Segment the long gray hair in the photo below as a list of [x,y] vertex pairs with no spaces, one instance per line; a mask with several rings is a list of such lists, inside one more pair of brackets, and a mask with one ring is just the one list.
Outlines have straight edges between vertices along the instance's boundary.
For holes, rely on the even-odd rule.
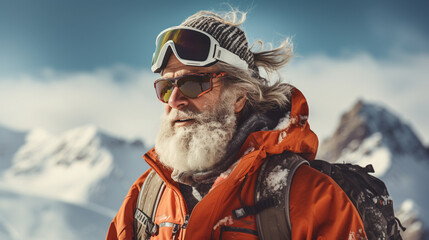
[[[251,48],[257,69],[249,69],[244,71],[222,62],[216,63],[220,71],[228,73],[228,77],[223,81],[226,89],[232,89],[238,93],[243,93],[247,99],[245,107],[241,115],[245,115],[252,110],[258,112],[267,112],[280,109],[286,109],[290,108],[290,97],[292,86],[281,82],[281,77],[278,70],[287,64],[293,56],[293,45],[288,37],[278,48],[263,51],[263,41],[257,41]],[[218,14],[208,11],[201,11],[189,17],[185,22],[203,16],[210,16],[223,23],[238,27],[245,21],[247,13],[235,10],[230,11]],[[265,71],[266,77],[261,77],[259,70]],[[259,51],[253,51],[252,48],[259,44]]]

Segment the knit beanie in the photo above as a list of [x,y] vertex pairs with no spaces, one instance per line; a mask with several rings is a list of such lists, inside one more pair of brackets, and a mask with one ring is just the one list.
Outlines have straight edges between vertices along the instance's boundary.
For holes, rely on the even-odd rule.
[[219,42],[220,46],[239,56],[242,60],[246,61],[250,69],[251,69],[258,73],[258,68],[255,66],[253,53],[250,51],[247,39],[243,30],[235,26],[223,23],[219,19],[212,16],[198,15],[193,17],[189,18],[182,23],[181,26],[191,27],[205,32],[209,34]]

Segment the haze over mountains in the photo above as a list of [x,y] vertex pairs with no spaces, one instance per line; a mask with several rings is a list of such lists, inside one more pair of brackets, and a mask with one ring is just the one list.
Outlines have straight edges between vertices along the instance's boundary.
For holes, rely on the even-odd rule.
[[[67,131],[60,135],[54,136],[41,129],[34,129],[28,133],[14,131],[0,125],[0,239],[104,239],[109,223],[117,210],[131,185],[148,167],[141,157],[148,149],[141,141],[129,142],[102,132],[95,126],[87,125]],[[373,164],[376,176],[381,178],[386,184],[393,199],[397,214],[407,228],[404,239],[427,239],[427,231],[429,220],[429,211],[428,207],[429,193],[425,185],[429,180],[429,154],[411,128],[386,108],[372,104],[359,101],[351,110],[343,115],[335,133],[321,144],[318,157],[335,162],[352,162],[363,166]]]

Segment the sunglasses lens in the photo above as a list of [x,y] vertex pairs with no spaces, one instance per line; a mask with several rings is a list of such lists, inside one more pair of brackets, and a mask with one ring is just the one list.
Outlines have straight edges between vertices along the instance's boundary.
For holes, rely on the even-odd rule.
[[171,40],[173,40],[176,51],[180,58],[187,60],[196,61],[205,61],[208,57],[211,45],[210,38],[204,34],[200,32],[188,29],[172,29],[174,30],[167,31],[161,34],[158,38],[156,43],[156,47],[152,61],[152,66],[158,61],[159,55],[165,43]]
[[174,88],[173,84],[168,80],[159,80],[155,82],[155,88],[157,96],[160,100],[166,103],[167,103],[171,95]]
[[196,98],[202,93],[210,89],[211,83],[210,85],[210,81],[211,77],[208,75],[188,75],[178,80],[177,85],[182,94],[190,98]]
[[[177,80],[177,86],[182,94],[187,97],[192,98],[197,98],[203,93],[210,91],[211,87],[211,75],[185,75]],[[160,79],[155,82],[155,90],[158,98],[165,103],[168,103],[170,97],[174,89],[174,85],[171,80],[167,79]]]

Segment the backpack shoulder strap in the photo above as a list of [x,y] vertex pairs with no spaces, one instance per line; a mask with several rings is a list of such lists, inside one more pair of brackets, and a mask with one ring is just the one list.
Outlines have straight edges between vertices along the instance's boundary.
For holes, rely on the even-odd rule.
[[294,153],[288,152],[282,154],[269,157],[262,166],[259,173],[255,194],[255,203],[265,200],[268,197],[274,197],[277,203],[275,206],[265,209],[256,214],[256,222],[260,239],[269,240],[267,239],[278,240],[291,239],[291,228],[289,202],[289,198],[293,176],[299,167],[304,164],[309,164],[305,159]]
[[134,239],[148,239],[152,235],[156,234],[158,230],[158,226],[153,222],[155,217],[156,212],[159,202],[159,200],[165,188],[165,184],[159,175],[153,170],[148,174],[148,175],[141,187],[138,198],[135,211],[134,218]]

